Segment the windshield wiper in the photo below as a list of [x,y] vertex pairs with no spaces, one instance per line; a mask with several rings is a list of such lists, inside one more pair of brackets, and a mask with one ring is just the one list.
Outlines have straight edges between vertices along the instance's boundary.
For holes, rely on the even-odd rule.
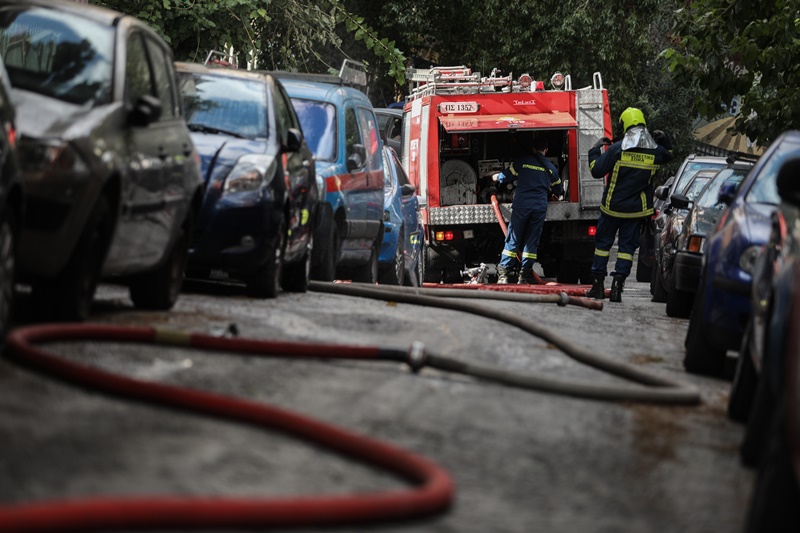
[[220,134],[227,135],[242,139],[246,138],[244,135],[231,131],[210,126],[204,124],[190,123],[189,122],[188,127],[191,131],[195,131],[212,134]]

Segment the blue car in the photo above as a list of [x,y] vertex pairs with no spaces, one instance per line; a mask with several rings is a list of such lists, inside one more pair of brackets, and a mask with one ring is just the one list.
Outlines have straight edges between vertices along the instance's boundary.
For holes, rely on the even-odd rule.
[[[800,333],[800,304],[800,157],[793,157],[782,165],[776,180],[782,203],[772,218],[772,231],[765,251],[759,259],[753,283],[753,311],[730,396],[729,415],[739,420],[748,419],[747,429],[741,449],[743,464],[759,467],[745,531],[800,531],[800,515],[797,511],[800,501],[800,428]],[[751,395],[757,382],[755,398]]]
[[415,186],[410,183],[395,151],[391,147],[383,146],[385,176],[384,205],[384,236],[379,259],[379,283],[397,285],[420,286],[422,279],[421,242],[423,231],[419,210],[420,206]]
[[348,85],[341,76],[276,72],[290,97],[298,116],[308,143],[315,156],[316,172],[324,181],[326,191],[315,241],[311,279],[330,281],[337,278],[376,284],[378,277],[378,259],[384,231],[383,209],[384,172],[380,133],[372,104],[363,92]]
[[299,122],[287,94],[275,78],[267,74],[186,63],[177,63],[187,123],[200,158],[206,189],[189,251],[187,275],[191,277],[244,280],[252,297],[275,298],[279,288],[292,292],[305,292],[308,286],[315,224],[319,199],[312,154],[304,139]]
[[700,283],[691,315],[685,343],[684,367],[688,372],[715,375],[723,374],[726,350],[739,350],[744,332],[751,313],[750,294],[756,260],[769,237],[771,226],[770,219],[780,200],[775,183],[778,170],[783,162],[789,157],[800,154],[800,132],[786,132],[776,139],[750,172],[721,216],[714,231],[708,238],[703,259]]

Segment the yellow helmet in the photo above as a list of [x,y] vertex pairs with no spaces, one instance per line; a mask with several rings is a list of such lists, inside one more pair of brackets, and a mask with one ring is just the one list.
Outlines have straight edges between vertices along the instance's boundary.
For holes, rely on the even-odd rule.
[[623,132],[626,132],[630,127],[638,125],[647,125],[642,111],[636,108],[629,107],[622,112],[620,116],[620,121],[623,127]]

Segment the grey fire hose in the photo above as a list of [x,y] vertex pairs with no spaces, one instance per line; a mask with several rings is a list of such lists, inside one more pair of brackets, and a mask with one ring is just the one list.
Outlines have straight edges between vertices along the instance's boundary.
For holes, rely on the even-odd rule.
[[[360,297],[461,311],[496,320],[515,326],[553,345],[575,360],[608,373],[647,387],[623,387],[597,384],[571,380],[559,380],[533,375],[522,375],[499,368],[475,364],[427,352],[418,344],[413,345],[410,366],[416,371],[428,367],[471,376],[522,388],[597,400],[696,405],[701,401],[699,392],[696,388],[647,372],[628,364],[601,356],[586,348],[563,337],[533,321],[511,313],[466,301],[454,301],[488,291],[470,291],[381,286],[353,283],[328,283],[311,281],[309,287],[312,291]],[[525,296],[527,301],[553,302],[552,295],[526,295],[516,295],[515,299]],[[465,297],[459,293],[469,293]],[[489,295],[480,298],[493,298]]]

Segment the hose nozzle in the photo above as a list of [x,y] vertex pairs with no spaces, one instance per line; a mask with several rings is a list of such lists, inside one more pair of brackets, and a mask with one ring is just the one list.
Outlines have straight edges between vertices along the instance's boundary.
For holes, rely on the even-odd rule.
[[424,344],[419,341],[414,341],[409,348],[407,359],[407,363],[413,373],[418,373],[421,368],[425,366],[427,357],[424,348]]

